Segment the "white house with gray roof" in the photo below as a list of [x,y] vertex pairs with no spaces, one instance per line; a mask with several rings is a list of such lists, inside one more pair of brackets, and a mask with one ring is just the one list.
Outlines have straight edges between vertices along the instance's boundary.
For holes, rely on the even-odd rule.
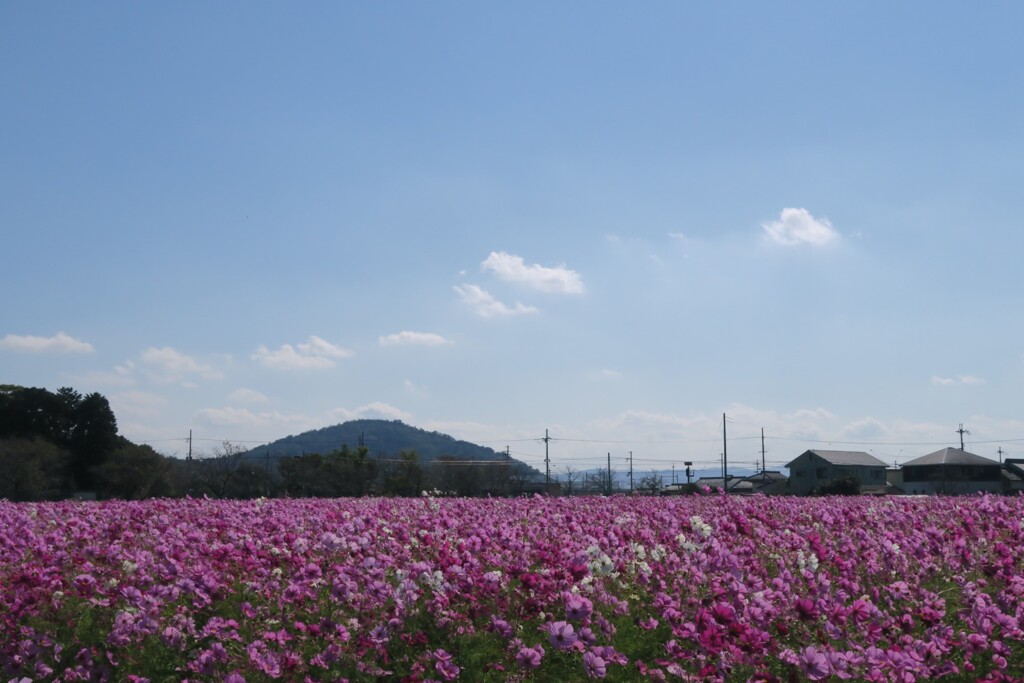
[[790,470],[789,485],[789,492],[799,495],[813,493],[820,487],[839,479],[852,478],[858,482],[862,491],[874,489],[882,491],[887,487],[885,462],[866,452],[813,449],[806,451],[786,465]]

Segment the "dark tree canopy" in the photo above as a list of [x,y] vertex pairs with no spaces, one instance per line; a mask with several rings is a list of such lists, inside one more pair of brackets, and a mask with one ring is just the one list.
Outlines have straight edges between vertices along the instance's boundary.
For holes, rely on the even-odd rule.
[[116,418],[106,398],[97,392],[83,396],[75,390],[65,387],[54,393],[42,388],[29,388],[4,385],[0,390],[0,438],[42,439],[68,452],[69,456],[70,475],[78,488],[94,490],[96,485],[95,470],[124,441],[118,436]]

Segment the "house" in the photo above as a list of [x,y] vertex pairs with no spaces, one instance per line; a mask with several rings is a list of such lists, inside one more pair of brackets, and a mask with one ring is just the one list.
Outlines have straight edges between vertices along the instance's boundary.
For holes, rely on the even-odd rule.
[[851,478],[857,481],[862,491],[885,490],[887,485],[886,478],[886,464],[874,456],[861,451],[843,451],[814,449],[806,451],[785,466],[790,469],[789,492],[798,495],[805,495],[813,493],[821,487],[841,479]]
[[902,489],[909,494],[965,494],[983,492],[1001,493],[1004,488],[1003,466],[998,462],[955,448],[945,448],[940,450],[904,463],[902,468],[903,478]]
[[782,472],[765,470],[755,474],[751,475],[744,478],[743,482],[749,483],[751,488],[750,493],[762,493],[766,495],[775,495],[787,492],[787,477]]
[[[741,479],[733,475],[727,475],[724,480],[722,476],[716,477],[702,477],[693,482],[699,491],[706,487],[714,491],[720,491],[724,488],[730,493],[740,483]],[[727,485],[723,487],[723,480]]]
[[1016,458],[1008,458],[1003,463],[1003,492],[1009,494],[1016,494],[1024,491],[1024,460]]

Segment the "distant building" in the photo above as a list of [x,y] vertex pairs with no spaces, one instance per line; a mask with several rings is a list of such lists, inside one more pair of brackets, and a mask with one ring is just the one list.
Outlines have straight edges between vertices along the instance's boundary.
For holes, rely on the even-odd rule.
[[1003,477],[1003,492],[1009,494],[1016,494],[1024,491],[1024,459],[1009,458],[1004,461],[1002,473]]
[[721,477],[702,477],[693,482],[699,491],[706,487],[714,491],[726,490],[730,492],[740,483],[741,479],[733,475],[727,475],[725,478]]
[[887,487],[885,463],[868,453],[857,451],[815,450],[805,452],[786,465],[790,472],[788,484],[789,493],[804,495],[813,493],[820,487],[840,479],[851,478],[858,482],[862,492],[884,492]]
[[997,493],[1004,491],[1004,479],[1003,466],[998,462],[955,448],[946,448],[907,462],[902,466],[902,490],[908,494],[965,494],[983,492]]
[[741,483],[744,489],[749,488],[749,493],[761,493],[767,495],[775,495],[787,493],[788,479],[782,472],[766,470],[755,474],[745,477]]

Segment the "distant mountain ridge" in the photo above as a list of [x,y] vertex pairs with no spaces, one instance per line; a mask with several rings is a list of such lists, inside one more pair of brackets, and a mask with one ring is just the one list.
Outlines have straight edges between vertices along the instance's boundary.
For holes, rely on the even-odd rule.
[[402,450],[415,450],[419,461],[426,464],[442,457],[482,461],[503,461],[507,457],[503,453],[438,432],[433,432],[407,425],[399,420],[359,419],[286,437],[252,449],[244,455],[248,458],[269,458],[275,460],[286,457],[317,453],[325,455],[346,445],[353,449],[362,444],[368,448],[371,457],[382,459],[397,457]]

